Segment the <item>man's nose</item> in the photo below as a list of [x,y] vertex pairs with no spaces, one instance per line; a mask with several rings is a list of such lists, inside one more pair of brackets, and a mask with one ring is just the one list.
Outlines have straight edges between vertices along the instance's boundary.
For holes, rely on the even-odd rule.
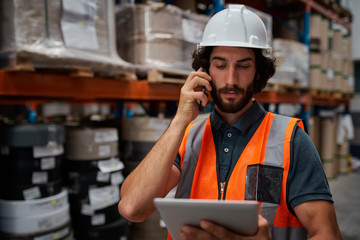
[[227,69],[226,76],[226,80],[225,78],[226,85],[231,86],[236,85],[238,80],[236,71],[235,67],[230,67]]

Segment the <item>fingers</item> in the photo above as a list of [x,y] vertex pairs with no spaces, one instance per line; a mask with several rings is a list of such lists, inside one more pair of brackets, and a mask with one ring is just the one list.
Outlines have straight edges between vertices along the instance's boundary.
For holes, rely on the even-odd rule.
[[271,239],[271,234],[269,228],[269,224],[268,222],[263,216],[259,215],[258,220],[258,231],[256,235],[262,237],[262,239]]
[[201,86],[205,86],[208,91],[211,91],[212,89],[212,88],[209,82],[211,79],[210,75],[205,72],[202,71],[202,68],[199,68],[198,71],[194,71],[190,73],[186,81],[184,86],[186,86],[190,89],[194,89]]
[[184,226],[182,229],[180,236],[180,239],[183,240],[217,240],[217,238],[216,238],[209,233],[205,231],[200,228],[195,227],[191,226]]
[[219,225],[217,225],[209,221],[201,221],[200,223],[200,227],[206,231],[212,234],[215,238],[216,239],[235,239],[232,233],[223,227]]

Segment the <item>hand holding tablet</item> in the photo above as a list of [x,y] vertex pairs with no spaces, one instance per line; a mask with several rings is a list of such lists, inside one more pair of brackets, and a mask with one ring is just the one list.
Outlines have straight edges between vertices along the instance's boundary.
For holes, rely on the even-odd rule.
[[174,240],[179,240],[180,233],[183,226],[186,225],[199,226],[200,220],[208,220],[224,227],[234,232],[246,235],[252,235],[256,233],[258,228],[258,212],[259,206],[257,202],[253,201],[227,201],[209,200],[189,199],[155,198],[154,202],[162,218],[165,223],[170,234]]

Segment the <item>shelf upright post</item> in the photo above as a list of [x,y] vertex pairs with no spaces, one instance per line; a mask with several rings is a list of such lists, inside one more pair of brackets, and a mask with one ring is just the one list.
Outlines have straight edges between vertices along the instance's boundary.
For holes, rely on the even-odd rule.
[[37,119],[37,113],[36,109],[37,105],[35,102],[30,102],[27,104],[28,112],[27,121],[30,123],[35,123]]
[[308,47],[309,50],[310,44],[310,24],[311,8],[310,1],[312,0],[310,0],[306,2],[305,7],[304,16],[303,27],[304,31],[303,32],[302,39],[303,43]]
[[122,118],[123,114],[123,102],[121,101],[116,101],[116,104],[114,104],[114,116],[116,119],[121,118]]
[[[305,4],[304,18],[303,21],[303,32],[302,39],[303,43],[307,46],[307,50],[309,54],[310,52],[310,23],[311,9],[311,5],[313,0],[307,0]],[[300,118],[303,119],[304,122],[306,126],[304,127],[307,129],[308,129],[309,123],[309,114],[310,106],[302,103],[300,113]],[[310,77],[308,73],[308,77],[310,81]]]
[[215,13],[219,12],[224,9],[224,0],[213,0],[214,7]]

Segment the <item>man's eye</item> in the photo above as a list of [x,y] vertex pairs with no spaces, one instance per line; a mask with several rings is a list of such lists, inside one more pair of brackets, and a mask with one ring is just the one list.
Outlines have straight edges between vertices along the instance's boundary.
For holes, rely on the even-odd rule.
[[216,68],[221,69],[225,69],[227,67],[224,65],[218,65],[220,66],[216,66]]
[[241,69],[245,69],[249,68],[249,65],[238,65],[237,67]]

